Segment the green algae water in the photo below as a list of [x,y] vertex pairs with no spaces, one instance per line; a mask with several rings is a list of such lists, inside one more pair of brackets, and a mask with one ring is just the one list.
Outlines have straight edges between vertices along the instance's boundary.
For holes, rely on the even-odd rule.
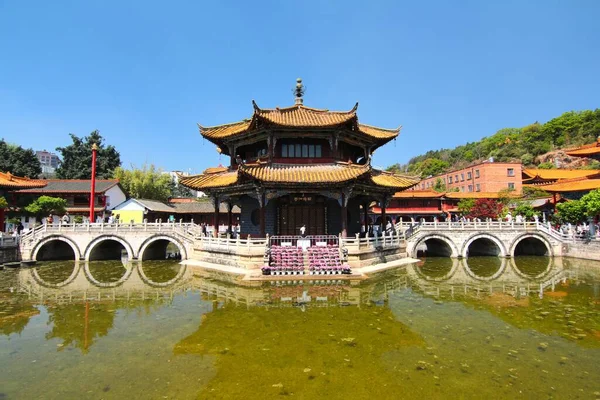
[[539,257],[507,259],[476,257],[466,260],[434,258],[376,275],[364,281],[304,282],[250,282],[165,261],[125,264],[115,261],[41,263],[34,268],[0,271],[0,399],[165,399],[276,399],[290,397],[305,399],[492,398],[600,398],[600,263]]

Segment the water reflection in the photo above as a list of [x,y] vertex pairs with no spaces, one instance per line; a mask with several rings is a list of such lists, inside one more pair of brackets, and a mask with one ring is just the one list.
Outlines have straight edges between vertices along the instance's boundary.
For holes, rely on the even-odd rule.
[[600,354],[600,268],[598,264],[537,258],[528,264],[523,257],[513,261],[482,257],[475,260],[434,259],[377,274],[364,281],[285,281],[259,282],[162,261],[125,264],[111,262],[73,263],[43,263],[35,268],[4,272],[0,285],[0,334],[0,384],[14,398],[39,398],[49,389],[66,397],[132,397],[144,390],[156,397],[197,398],[276,398],[286,395],[308,398],[397,398],[398,392],[409,398],[490,397],[566,397],[582,388],[588,394],[600,389],[591,377],[600,374],[596,359]]

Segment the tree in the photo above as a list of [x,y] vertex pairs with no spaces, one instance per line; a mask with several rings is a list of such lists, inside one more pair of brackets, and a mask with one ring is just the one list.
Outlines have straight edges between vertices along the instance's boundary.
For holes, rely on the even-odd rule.
[[557,204],[557,212],[560,222],[570,223],[575,224],[580,222],[585,219],[586,213],[585,206],[582,201],[576,200],[575,200]]
[[531,220],[534,216],[536,213],[534,209],[529,202],[524,201],[519,201],[514,209],[514,213],[516,217],[516,215],[520,215],[523,217],[527,220]]
[[462,198],[458,203],[458,211],[463,215],[469,215],[475,204],[475,199],[466,198]]
[[153,165],[145,165],[140,169],[134,167],[129,170],[123,169],[119,167],[115,170],[114,177],[118,180],[128,196],[133,198],[146,199],[165,201],[172,196],[173,181],[170,175],[164,173]]
[[194,197],[193,193],[192,192],[189,188],[178,183],[173,180],[172,179],[170,188],[171,192],[171,197],[184,198],[189,198]]
[[23,177],[36,178],[40,175],[42,171],[40,162],[35,153],[32,149],[25,149],[20,146],[7,143],[2,139],[0,142],[0,171],[5,172],[9,172],[14,175]]
[[529,186],[523,186],[522,191],[522,197],[526,199],[535,199],[539,198],[550,197],[550,194],[541,188],[537,187]]
[[63,147],[58,147],[56,150],[62,154],[62,160],[56,171],[57,177],[61,179],[91,179],[92,145],[95,144],[98,146],[97,156],[96,173],[97,178],[102,179],[110,179],[114,174],[115,169],[121,165],[120,155],[113,145],[104,146],[104,140],[100,134],[96,129],[88,136],[80,138],[73,134],[70,134],[73,144]]
[[595,190],[591,191],[582,197],[580,201],[587,216],[595,216],[600,214],[600,188]]
[[0,197],[0,209],[5,208],[9,207],[8,206],[8,203],[5,198],[6,197]]
[[537,167],[539,169],[555,169],[556,167],[553,163],[549,162],[542,162],[544,163],[540,163]]
[[66,210],[67,203],[65,199],[55,197],[45,196],[41,196],[25,207],[25,211],[38,217],[43,217],[48,216],[53,214],[58,215],[64,214]]
[[446,191],[446,186],[444,182],[443,182],[441,178],[437,178],[433,186],[433,190],[441,193]]
[[483,219],[490,218],[494,219],[498,217],[501,213],[504,206],[500,202],[493,199],[482,199],[484,198],[476,200],[468,216],[474,218],[479,218]]

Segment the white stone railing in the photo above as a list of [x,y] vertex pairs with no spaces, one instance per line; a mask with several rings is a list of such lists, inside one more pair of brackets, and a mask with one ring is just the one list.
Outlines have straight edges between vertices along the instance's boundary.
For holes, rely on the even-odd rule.
[[152,233],[169,232],[173,232],[184,238],[191,240],[201,236],[201,227],[193,223],[171,222],[160,222],[150,223],[146,222],[140,223],[95,223],[47,224],[41,225],[21,235],[22,240],[27,240],[48,234],[63,233],[73,232],[74,233],[94,233],[98,234],[107,233],[148,232]]
[[243,252],[249,254],[264,254],[268,244],[269,238],[252,238],[249,236],[245,239],[240,238],[239,234],[236,238],[232,238],[228,235],[227,237],[222,237],[202,236],[196,237],[194,247],[203,250],[211,250],[233,252]]
[[369,237],[360,237],[358,234],[354,237],[340,238],[341,247],[345,247],[349,250],[370,250],[378,248],[398,247],[402,245],[404,240],[403,236],[394,234]]
[[19,245],[19,237],[17,236],[0,236],[0,248],[2,248],[15,247]]
[[549,222],[545,223],[537,221],[532,221],[522,222],[489,220],[491,221],[469,221],[447,222],[422,222],[418,223],[402,222],[396,223],[396,228],[408,238],[420,231],[439,231],[450,230],[492,231],[505,230],[528,231],[539,231],[547,234],[560,241],[574,241],[578,240],[585,241],[600,239],[596,237],[589,237],[586,233],[579,234],[575,233],[567,234],[553,228]]

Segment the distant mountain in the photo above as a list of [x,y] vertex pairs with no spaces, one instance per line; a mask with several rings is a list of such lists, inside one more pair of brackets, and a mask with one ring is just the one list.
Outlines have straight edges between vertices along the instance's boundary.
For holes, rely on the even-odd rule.
[[[527,166],[542,168],[553,168],[554,164],[549,160],[555,160],[548,154],[561,153],[556,150],[575,147],[594,142],[600,135],[600,109],[592,110],[570,111],[543,124],[536,122],[521,128],[503,128],[491,136],[485,137],[479,141],[458,146],[453,149],[432,150],[422,155],[414,157],[405,165],[395,164],[387,168],[389,171],[408,172],[424,177],[440,174],[453,169],[461,168],[478,161],[482,161],[492,157],[496,162],[520,161]],[[570,159],[563,157],[556,162],[562,167],[567,167]],[[589,167],[599,168],[600,165],[596,164]]]

